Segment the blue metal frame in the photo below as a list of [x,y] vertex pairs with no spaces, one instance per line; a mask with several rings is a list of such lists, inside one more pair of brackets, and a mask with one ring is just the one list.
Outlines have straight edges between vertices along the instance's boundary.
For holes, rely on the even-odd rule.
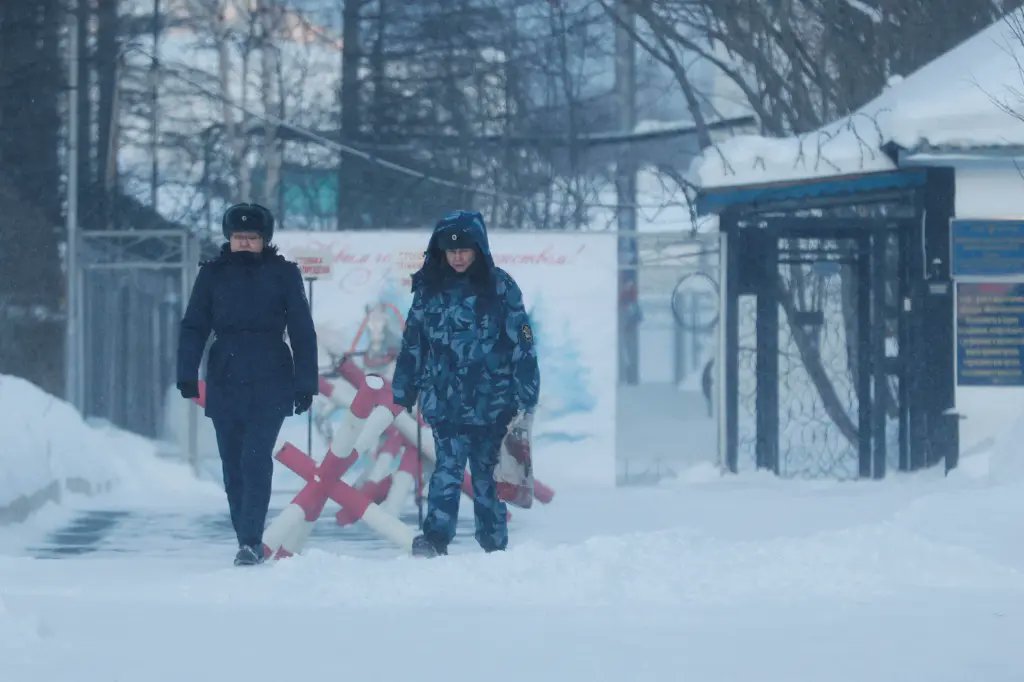
[[[773,334],[778,323],[771,286],[760,273],[766,261],[780,260],[771,243],[800,236],[857,238],[866,250],[859,262],[859,319],[871,322],[861,328],[857,343],[862,366],[858,392],[863,398],[858,416],[860,440],[860,476],[883,477],[886,469],[885,404],[874,404],[870,396],[882,394],[888,375],[899,376],[899,469],[916,470],[945,460],[947,470],[957,465],[958,427],[946,410],[954,404],[952,315],[949,226],[955,194],[955,177],[952,168],[919,168],[750,186],[704,189],[697,196],[697,213],[720,213],[720,231],[726,234],[725,293],[726,306],[721,316],[724,332],[724,354],[719,377],[724,393],[722,458],[729,471],[738,470],[738,324],[736,303],[741,295],[758,296],[758,338]],[[778,471],[778,395],[771,382],[778,368],[770,345],[758,349],[757,466]],[[896,300],[886,302],[886,240],[897,240],[899,282]],[[887,358],[885,318],[894,314],[898,320],[899,358]],[[880,205],[889,204],[895,211],[876,211],[870,219],[849,208]],[[809,218],[806,212],[813,209],[821,213]]]
[[701,215],[724,212],[727,208],[741,207],[745,213],[795,202],[800,202],[842,199],[843,203],[850,203],[853,198],[859,203],[865,196],[876,195],[875,200],[885,200],[885,194],[892,192],[900,192],[926,186],[928,174],[926,168],[913,168],[904,170],[839,176],[750,185],[705,188],[698,191],[696,202],[697,213]]

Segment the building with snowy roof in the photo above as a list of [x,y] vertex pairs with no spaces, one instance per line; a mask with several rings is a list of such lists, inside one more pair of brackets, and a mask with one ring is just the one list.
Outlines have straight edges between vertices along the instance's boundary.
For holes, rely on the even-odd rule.
[[[1024,17],[1015,12],[904,78],[893,77],[884,91],[851,115],[806,134],[784,138],[736,136],[706,150],[691,166],[690,177],[698,187],[698,212],[721,216],[724,267],[732,266],[733,289],[723,287],[723,305],[735,320],[723,325],[722,457],[732,469],[749,462],[795,475],[835,472],[823,460],[847,461],[847,475],[879,475],[887,465],[909,470],[944,460],[954,466],[957,454],[983,448],[1024,410],[1024,307],[1014,304],[1024,296],[1024,183],[1020,163],[1024,153]],[[775,269],[767,276],[748,275],[768,254]],[[787,372],[804,377],[787,389]],[[773,333],[772,320],[779,330],[776,342],[761,338]]]

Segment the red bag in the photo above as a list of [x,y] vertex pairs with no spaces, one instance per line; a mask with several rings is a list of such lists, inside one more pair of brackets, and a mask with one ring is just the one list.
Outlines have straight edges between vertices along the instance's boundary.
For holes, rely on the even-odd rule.
[[498,497],[507,503],[522,508],[531,508],[534,498],[534,480],[532,463],[531,444],[532,420],[522,420],[510,429],[503,442],[494,475],[497,486]]

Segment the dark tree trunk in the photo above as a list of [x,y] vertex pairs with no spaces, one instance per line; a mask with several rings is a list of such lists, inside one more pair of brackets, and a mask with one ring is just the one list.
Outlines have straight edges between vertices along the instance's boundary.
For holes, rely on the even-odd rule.
[[78,111],[77,129],[78,151],[78,219],[82,229],[92,229],[95,216],[93,196],[95,196],[91,160],[91,152],[94,148],[91,137],[92,130],[91,121],[92,117],[91,88],[92,78],[89,29],[92,12],[90,0],[76,0],[78,53],[77,72],[78,87],[76,95]]
[[62,393],[63,326],[60,322],[63,282],[59,252],[62,219],[61,172],[59,164],[60,131],[59,102],[64,95],[65,81],[60,51],[60,28],[65,15],[60,0],[37,0],[33,2],[0,2],[0,192],[3,209],[0,213],[0,323],[0,372],[19,375],[54,393]]
[[[343,142],[350,144],[359,135],[360,119],[360,94],[361,88],[359,76],[360,56],[360,13],[364,0],[344,0],[343,21],[342,73],[340,90],[341,128]],[[343,157],[339,166],[338,193],[338,228],[353,227],[348,221],[358,212],[353,210],[358,189],[357,164],[349,162]]]
[[96,212],[102,227],[111,227],[111,196],[116,186],[116,132],[115,109],[119,57],[118,24],[118,0],[99,0],[97,16],[98,24],[95,60],[98,89],[96,169],[98,191],[96,193]]

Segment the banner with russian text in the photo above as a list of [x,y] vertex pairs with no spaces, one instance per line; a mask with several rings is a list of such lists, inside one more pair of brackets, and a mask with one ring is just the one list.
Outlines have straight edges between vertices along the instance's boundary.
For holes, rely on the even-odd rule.
[[973,283],[959,282],[957,287],[957,383],[962,386],[1024,386],[1024,283]]
[[[537,343],[541,374],[541,399],[535,419],[534,446],[537,476],[553,484],[578,482],[614,485],[617,327],[617,255],[614,235],[595,234],[491,231],[488,235],[496,264],[511,274],[521,287]],[[410,276],[420,267],[430,231],[278,232],[274,241],[288,259],[315,254],[330,261],[330,274],[313,283],[313,316],[317,328],[322,368],[327,368],[344,353],[354,353],[363,367],[390,378],[411,299]]]

